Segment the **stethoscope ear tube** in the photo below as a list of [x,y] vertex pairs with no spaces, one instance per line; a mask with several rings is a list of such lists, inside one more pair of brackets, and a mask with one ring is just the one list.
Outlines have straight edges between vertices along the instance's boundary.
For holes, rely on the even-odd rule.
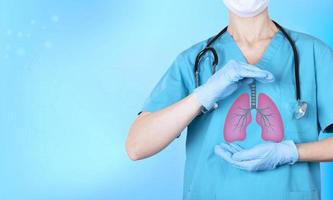
[[278,23],[273,20],[273,23],[276,25],[286,38],[290,44],[292,48],[293,52],[294,62],[294,71],[296,90],[296,98],[297,102],[300,102],[301,100],[301,91],[300,87],[299,72],[299,58],[297,49],[294,42],[292,40],[288,33],[285,31],[283,27],[278,24]]
[[218,63],[218,57],[217,53],[215,49],[211,47],[207,47],[200,51],[196,58],[195,63],[195,73],[196,87],[198,87],[200,83],[199,82],[199,65],[202,58],[207,52],[211,52],[213,55],[214,61],[213,59],[212,68],[212,73],[213,75],[216,71],[216,67]]
[[278,23],[273,20],[273,22],[279,29],[284,35],[290,44],[292,48],[293,52],[294,62],[294,73],[296,89],[296,96],[297,104],[294,116],[296,119],[300,119],[304,117],[306,115],[308,108],[308,103],[304,101],[301,100],[301,94],[300,81],[299,76],[300,78],[299,71],[299,57],[297,49],[295,43],[287,33],[284,29],[284,28],[279,25]]
[[210,52],[212,53],[214,58],[212,66],[212,73],[214,74],[216,71],[216,66],[217,66],[219,61],[217,52],[211,45],[226,32],[228,27],[227,26],[215,36],[208,40],[206,47],[197,54],[195,61],[194,69],[195,73],[195,87],[199,87],[200,83],[199,78],[199,65],[201,60],[206,53]]

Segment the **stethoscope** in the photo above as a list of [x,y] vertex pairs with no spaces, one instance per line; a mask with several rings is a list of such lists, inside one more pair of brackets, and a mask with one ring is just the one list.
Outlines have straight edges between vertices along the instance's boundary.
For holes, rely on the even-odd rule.
[[[294,60],[294,72],[296,87],[296,99],[297,103],[296,105],[296,109],[294,113],[294,117],[297,119],[300,119],[305,116],[306,112],[307,112],[308,104],[307,102],[301,100],[301,92],[299,76],[299,61],[298,52],[294,43],[291,38],[285,30],[277,22],[273,21],[273,22],[286,38],[290,44],[292,48]],[[212,65],[212,73],[213,75],[216,71],[216,67],[218,63],[219,60],[217,52],[211,45],[218,39],[226,32],[228,27],[225,27],[224,29],[215,36],[208,40],[206,47],[197,54],[195,61],[194,69],[195,79],[195,86],[199,88],[199,65],[202,58],[209,52],[213,54],[213,58],[214,58]],[[216,102],[213,107],[214,109],[218,108],[218,104]]]

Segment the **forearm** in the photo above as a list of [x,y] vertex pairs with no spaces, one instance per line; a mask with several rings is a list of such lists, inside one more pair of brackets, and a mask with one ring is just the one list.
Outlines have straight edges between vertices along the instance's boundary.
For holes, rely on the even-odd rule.
[[330,162],[333,161],[333,137],[314,142],[299,144],[297,144],[297,147],[299,155],[299,161],[319,162],[323,162],[328,161]]
[[195,95],[192,94],[178,102],[174,104],[159,111],[146,114],[140,117],[138,117],[130,128],[128,138],[126,142],[126,148],[128,153],[130,157],[134,160],[142,159],[153,155],[157,153],[167,146],[171,142],[184,130],[187,126],[200,112],[201,106],[197,99]]

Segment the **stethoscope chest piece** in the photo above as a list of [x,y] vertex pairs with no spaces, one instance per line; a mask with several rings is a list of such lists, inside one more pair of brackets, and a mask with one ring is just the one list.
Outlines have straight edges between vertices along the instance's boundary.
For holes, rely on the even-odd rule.
[[296,119],[300,119],[304,117],[306,114],[308,107],[308,103],[304,102],[306,101],[299,101],[301,100],[297,101],[297,103],[296,110],[294,114]]
[[213,106],[210,110],[207,110],[203,107],[201,111],[202,114],[208,113],[214,111],[212,110],[216,110],[219,106],[218,103],[215,102]]

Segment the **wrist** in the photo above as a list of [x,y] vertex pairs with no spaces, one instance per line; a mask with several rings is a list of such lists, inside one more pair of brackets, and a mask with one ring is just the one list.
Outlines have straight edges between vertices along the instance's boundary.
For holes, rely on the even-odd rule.
[[302,161],[303,159],[303,154],[304,156],[303,149],[303,145],[301,144],[297,144],[296,147],[297,147],[298,155],[298,161]]
[[289,164],[292,165],[296,163],[299,159],[299,154],[297,145],[295,144],[293,140],[286,140],[288,141],[284,141],[285,145],[286,143],[289,149],[289,151],[288,149],[290,157],[289,161],[290,160]]
[[198,98],[196,94],[194,93],[190,94],[188,97],[190,102],[191,102],[193,110],[195,110],[195,115],[198,115],[202,113],[202,109],[203,107]]
[[202,112],[204,113],[208,112],[214,108],[215,107],[217,107],[216,98],[216,92],[215,92],[212,90],[207,88],[207,85],[203,85],[196,88],[194,89],[193,93],[196,97],[199,103],[201,104],[202,108]]

